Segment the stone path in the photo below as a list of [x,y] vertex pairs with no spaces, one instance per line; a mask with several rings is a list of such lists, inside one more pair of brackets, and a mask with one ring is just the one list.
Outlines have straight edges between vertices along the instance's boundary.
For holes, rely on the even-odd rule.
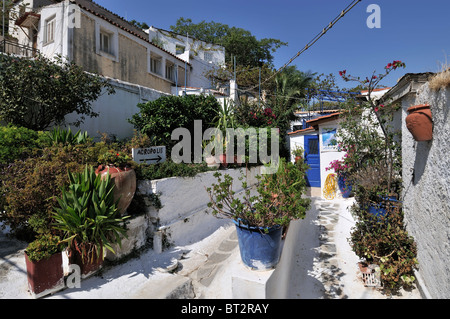
[[337,298],[347,298],[343,291],[342,281],[340,279],[344,274],[340,266],[338,261],[336,244],[334,240],[335,231],[334,230],[339,218],[339,203],[320,201],[317,204],[318,214],[316,223],[319,225],[319,232],[320,230],[319,241],[320,245],[317,250],[318,254],[314,268],[313,274],[315,274],[317,279],[323,283],[324,287],[324,298],[336,299]]

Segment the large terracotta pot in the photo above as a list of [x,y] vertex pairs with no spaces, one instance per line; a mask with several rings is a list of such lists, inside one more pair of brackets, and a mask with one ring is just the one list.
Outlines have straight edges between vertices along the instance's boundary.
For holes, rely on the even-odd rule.
[[133,198],[136,190],[136,175],[134,169],[128,167],[124,167],[106,166],[101,165],[95,171],[96,175],[101,174],[102,178],[109,172],[115,184],[114,193],[114,197],[116,201],[120,198],[118,205],[118,208],[121,214],[125,213]]
[[27,253],[25,251],[25,258],[26,262],[28,286],[31,293],[36,299],[55,292],[64,288],[64,279],[63,266],[62,253],[60,252],[53,255],[49,258],[38,261],[31,261],[28,257]]
[[433,128],[432,115],[429,104],[422,104],[408,108],[409,115],[406,118],[406,125],[408,129],[411,133],[416,141],[428,141],[432,139],[432,132]]

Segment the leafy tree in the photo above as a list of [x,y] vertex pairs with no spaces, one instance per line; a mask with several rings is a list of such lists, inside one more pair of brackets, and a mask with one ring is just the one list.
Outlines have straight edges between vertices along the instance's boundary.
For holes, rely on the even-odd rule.
[[38,56],[33,59],[22,58],[6,55],[0,55],[0,118],[8,123],[36,130],[43,130],[54,124],[64,124],[66,115],[75,112],[81,116],[79,120],[68,124],[78,126],[84,121],[85,115],[92,117],[99,116],[92,109],[91,105],[101,94],[104,88],[108,94],[114,93],[113,87],[99,76],[84,72],[82,68],[57,56],[54,61],[42,56]]
[[155,145],[167,145],[169,152],[178,141],[172,141],[171,136],[173,131],[180,127],[186,128],[193,132],[194,124],[194,120],[202,120],[202,132],[206,129],[213,126],[212,121],[214,121],[219,113],[221,107],[215,97],[211,96],[197,95],[188,95],[183,97],[173,96],[164,96],[156,100],[145,103],[138,104],[140,112],[134,115],[129,121],[140,133],[148,135],[152,140]]
[[236,57],[236,63],[245,66],[258,67],[265,63],[271,64],[273,60],[273,53],[282,46],[287,45],[287,43],[277,39],[269,38],[258,40],[250,31],[235,27],[231,27],[225,24],[219,23],[213,21],[207,22],[203,20],[199,23],[194,24],[190,18],[186,19],[182,17],[177,20],[176,25],[170,27],[172,31],[181,34],[185,34],[203,41],[223,46],[226,53],[226,61],[232,62],[231,56]]

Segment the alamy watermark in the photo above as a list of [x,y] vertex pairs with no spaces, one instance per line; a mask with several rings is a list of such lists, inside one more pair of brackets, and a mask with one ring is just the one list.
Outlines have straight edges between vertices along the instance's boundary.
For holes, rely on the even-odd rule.
[[[203,160],[215,154],[226,154],[227,162],[233,162],[235,156],[238,163],[242,163],[244,157],[248,156],[248,163],[255,164],[259,162],[265,163],[270,165],[263,167],[262,174],[273,174],[278,170],[279,160],[279,128],[260,128],[256,129],[251,127],[246,129],[240,128],[228,128],[223,132],[217,128],[209,128],[202,132],[202,120],[194,120],[194,127],[193,136],[187,128],[178,128],[173,131],[170,138],[175,141],[180,141],[172,148],[171,157],[173,162],[178,163],[202,163]],[[215,160],[220,160],[217,156]]]
[[73,4],[69,4],[68,7],[68,28],[81,28],[81,11],[79,7],[77,5]]
[[381,9],[379,5],[375,4],[370,4],[367,8],[366,13],[371,13],[368,17],[366,21],[367,27],[371,29],[376,28],[381,28]]

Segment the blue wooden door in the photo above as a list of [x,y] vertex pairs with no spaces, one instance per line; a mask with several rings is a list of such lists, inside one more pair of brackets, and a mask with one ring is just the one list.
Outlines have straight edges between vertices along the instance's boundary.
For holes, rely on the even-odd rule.
[[320,170],[320,163],[319,140],[319,135],[305,135],[304,138],[305,160],[308,165],[309,165],[310,169],[306,173],[307,185],[311,187],[321,187]]

